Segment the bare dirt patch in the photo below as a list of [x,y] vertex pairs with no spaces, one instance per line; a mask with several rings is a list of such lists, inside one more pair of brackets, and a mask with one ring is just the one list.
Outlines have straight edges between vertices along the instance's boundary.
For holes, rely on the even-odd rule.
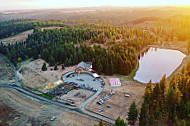
[[[27,36],[33,33],[33,29],[29,30],[28,30],[24,32],[17,34],[18,35],[7,37],[9,38],[0,39],[0,43],[1,42],[6,45],[11,44],[16,44],[14,43],[23,41],[27,40],[25,39],[29,37]],[[55,27],[45,27],[41,29],[43,31],[45,29],[54,29],[56,28],[59,29],[63,27],[59,27],[53,26]]]
[[43,31],[45,30],[43,29],[61,29],[63,27],[54,26],[52,27],[44,27],[40,29]]
[[[60,108],[57,106],[51,104],[45,105],[39,103],[28,97],[24,96],[19,93],[9,89],[0,89],[0,108],[1,112],[0,113],[3,116],[0,116],[0,124],[4,124],[15,125],[21,126],[21,125],[25,126],[29,125],[30,126],[32,125],[37,126],[41,126],[46,124],[48,126],[58,126],[69,125],[74,126],[72,125],[81,126],[91,126],[98,123],[98,120],[73,112],[69,112],[64,109],[65,108]],[[58,118],[54,121],[50,121],[50,120],[52,116],[56,116]]]
[[[130,105],[134,100],[140,109],[143,93],[144,95],[145,86],[147,85],[142,84],[131,79],[123,78],[121,78],[122,87],[110,87],[108,81],[109,78],[105,79],[105,86],[103,92],[94,100],[92,102],[88,104],[87,109],[106,115],[113,118],[117,118],[119,115],[121,118],[125,118],[127,114]],[[106,101],[105,101],[103,105],[99,105],[98,106],[97,101],[105,96],[111,92],[112,91],[116,92],[114,93],[116,94],[112,96]],[[123,95],[128,94],[131,96],[128,98]],[[98,110],[101,108],[105,109],[101,112]],[[110,106],[112,108],[110,108],[106,106]]]
[[0,124],[1,126],[6,125],[8,125],[8,121],[13,119],[13,114],[14,116],[15,112],[12,108],[8,107],[5,103],[2,103],[4,102],[0,100],[0,113],[1,111],[0,116]]
[[[35,102],[32,101],[32,100],[22,96],[16,93],[11,90],[7,89],[0,89],[0,98],[2,105],[6,108],[0,112],[4,115],[0,117],[2,119],[0,120],[6,119],[6,122],[10,125],[25,125],[29,122],[28,121],[30,122],[30,120],[29,118],[36,112],[33,110],[36,110],[40,108],[41,106],[39,103]],[[8,110],[9,116],[7,117],[5,117],[7,112]]]
[[157,47],[162,48],[171,49],[178,50],[185,54],[187,54],[187,48],[188,42],[186,41],[163,41],[161,45]]
[[13,36],[6,38],[0,40],[2,42],[4,42],[2,43],[8,45],[10,43],[11,44],[15,44],[15,42],[18,42],[25,41],[28,36],[28,35],[33,33],[33,30],[30,30],[23,32],[14,36]]
[[78,90],[73,90],[62,96],[61,97],[60,99],[65,101],[70,100],[71,100],[75,103],[73,104],[77,106],[79,105],[83,102],[89,97],[95,93],[93,92],[88,90],[80,89]]
[[[54,67],[49,67],[49,65],[50,64],[46,63],[48,67],[47,66],[47,71],[42,71],[41,68],[43,64],[45,61],[41,59],[36,59],[38,60],[35,60],[26,64],[23,64],[19,70],[19,79],[21,79],[24,85],[28,87],[34,88],[38,88],[54,82],[60,80],[62,75],[67,72],[75,70],[76,66],[66,67],[65,67],[64,71],[61,66],[62,65],[58,66],[58,70],[53,70]],[[42,88],[41,90],[43,90]]]

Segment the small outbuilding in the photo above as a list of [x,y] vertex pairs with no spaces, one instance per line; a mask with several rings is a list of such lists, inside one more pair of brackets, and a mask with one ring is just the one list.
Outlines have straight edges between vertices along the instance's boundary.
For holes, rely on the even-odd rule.
[[110,77],[109,82],[112,88],[113,87],[121,86],[121,83],[119,78],[111,78]]

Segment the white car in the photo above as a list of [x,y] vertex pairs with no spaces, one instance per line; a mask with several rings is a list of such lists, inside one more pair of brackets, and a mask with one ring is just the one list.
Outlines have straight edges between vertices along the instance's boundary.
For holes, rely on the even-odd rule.
[[51,121],[54,121],[56,118],[56,116],[53,116],[51,119]]
[[125,97],[130,97],[130,95],[129,94],[125,94]]

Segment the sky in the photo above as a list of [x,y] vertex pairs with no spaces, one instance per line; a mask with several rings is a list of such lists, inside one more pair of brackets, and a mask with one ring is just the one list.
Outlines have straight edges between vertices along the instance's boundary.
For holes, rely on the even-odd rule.
[[165,6],[180,5],[184,6],[183,5],[187,6],[190,5],[190,0],[0,0],[0,10],[4,10],[25,9],[36,9],[55,8],[59,8],[78,7],[86,7],[103,6]]

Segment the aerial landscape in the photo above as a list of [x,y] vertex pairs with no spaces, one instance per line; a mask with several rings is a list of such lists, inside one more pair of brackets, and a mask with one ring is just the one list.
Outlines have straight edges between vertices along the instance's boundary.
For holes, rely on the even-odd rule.
[[56,0],[52,1],[48,0],[0,0],[0,126],[190,126],[190,1],[186,0],[151,1],[145,0],[132,0],[134,1],[120,0],[115,1],[99,0]]

